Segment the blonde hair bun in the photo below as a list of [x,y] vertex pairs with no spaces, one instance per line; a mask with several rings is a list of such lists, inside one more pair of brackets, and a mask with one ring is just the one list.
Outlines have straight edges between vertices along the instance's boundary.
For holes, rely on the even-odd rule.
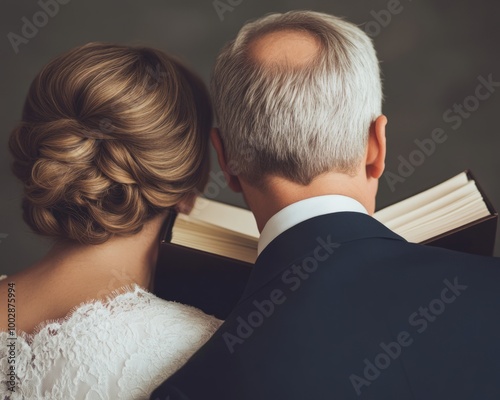
[[148,220],[192,195],[206,183],[208,159],[208,135],[212,120],[210,100],[202,81],[176,60],[157,50],[98,43],[91,43],[72,50],[49,63],[36,77],[31,85],[24,107],[22,120],[10,135],[9,146],[14,159],[13,172],[24,184],[23,216],[27,224],[37,233],[55,238],[75,240],[85,244],[100,244],[114,235],[130,235],[139,232]]

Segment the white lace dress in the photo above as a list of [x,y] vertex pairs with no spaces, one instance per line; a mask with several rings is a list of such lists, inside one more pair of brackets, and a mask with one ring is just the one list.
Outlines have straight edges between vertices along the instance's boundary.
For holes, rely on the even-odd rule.
[[[135,285],[108,298],[105,302],[97,301],[83,304],[77,307],[63,320],[51,321],[41,324],[33,335],[18,333],[17,340],[10,340],[8,332],[0,332],[0,400],[34,399],[39,400],[71,400],[75,399],[96,400],[112,399],[127,400],[148,399],[152,391],[165,379],[183,365],[192,354],[208,340],[222,322],[193,307],[163,300]],[[9,351],[13,348],[6,345],[15,342],[15,360],[9,364]],[[9,390],[11,379],[14,383],[13,391]],[[11,373],[10,366],[15,366],[15,372]],[[1,304],[7,309],[3,298]]]

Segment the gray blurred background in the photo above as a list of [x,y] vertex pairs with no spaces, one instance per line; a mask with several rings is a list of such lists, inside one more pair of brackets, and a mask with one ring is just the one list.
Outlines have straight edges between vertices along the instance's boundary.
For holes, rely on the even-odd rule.
[[[1,34],[0,175],[0,273],[10,274],[21,269],[43,255],[51,243],[31,233],[22,221],[20,207],[21,187],[10,173],[10,157],[7,150],[8,135],[20,117],[22,105],[30,82],[40,68],[55,56],[73,47],[91,41],[102,41],[153,46],[180,56],[208,81],[215,56],[223,44],[235,35],[243,23],[270,12],[282,12],[294,9],[310,9],[342,16],[359,25],[374,39],[383,71],[385,98],[384,113],[389,117],[387,171],[397,174],[402,159],[408,160],[414,150],[419,149],[414,141],[430,138],[434,129],[442,128],[448,138],[423,160],[413,159],[420,164],[404,180],[391,185],[382,176],[378,198],[378,208],[383,207],[430,187],[468,168],[472,170],[496,209],[500,209],[500,156],[499,88],[492,88],[488,99],[480,100],[474,95],[481,77],[500,83],[500,53],[497,46],[500,35],[500,2],[492,0],[280,0],[177,0],[119,1],[61,0],[57,12],[53,6],[48,17],[41,4],[53,1],[10,1],[1,2]],[[31,32],[15,47],[10,41],[19,40],[25,20],[38,22],[38,33]],[[224,189],[215,194],[218,200],[244,206],[241,197]],[[500,235],[498,235],[495,255],[500,256]],[[212,171],[219,171],[213,156]],[[481,94],[489,93],[483,88]]]

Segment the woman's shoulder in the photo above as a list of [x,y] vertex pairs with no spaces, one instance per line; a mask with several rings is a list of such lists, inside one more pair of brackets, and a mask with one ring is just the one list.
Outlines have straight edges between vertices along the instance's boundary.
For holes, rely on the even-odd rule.
[[[35,393],[42,398],[57,399],[60,392],[69,398],[81,388],[100,377],[104,379],[102,389],[108,393],[115,393],[117,398],[147,398],[153,389],[184,364],[191,355],[209,339],[222,322],[193,307],[164,300],[134,284],[113,293],[104,300],[88,302],[75,307],[65,319],[45,322],[31,335],[19,333],[16,342],[16,386],[21,393]],[[8,364],[0,362],[0,378],[7,377]],[[4,345],[0,350],[0,360],[8,356]],[[44,397],[36,388],[50,388],[46,394],[50,397]],[[0,332],[0,339],[9,339],[7,332]],[[0,399],[3,390],[6,386],[0,385]]]
[[[90,330],[97,329],[101,331],[108,330],[117,332],[126,327],[129,331],[131,327],[144,331],[148,329],[158,329],[170,331],[190,326],[198,326],[213,331],[223,322],[213,316],[205,314],[202,310],[191,306],[163,299],[148,291],[135,283],[110,292],[106,295],[98,294],[99,300],[86,301],[74,307],[67,313],[66,317],[54,320],[45,321],[37,325],[32,334],[21,333],[22,337],[26,338],[28,342],[33,342],[37,336],[42,336],[48,330],[60,332],[71,331],[83,327]],[[0,276],[0,281],[8,276]]]
[[[95,334],[98,341],[106,340],[116,343],[128,340],[134,340],[139,335],[143,335],[150,341],[157,340],[167,346],[169,345],[169,338],[175,342],[182,338],[190,339],[209,337],[223,322],[212,316],[208,315],[199,309],[188,305],[165,300],[135,284],[120,288],[112,292],[103,299],[83,303],[74,308],[64,319],[45,323],[37,329],[33,336],[47,335],[49,330],[60,332],[64,335],[81,330]],[[186,335],[187,328],[192,333]]]
[[103,308],[109,311],[112,318],[129,323],[131,318],[144,321],[146,327],[151,325],[157,328],[170,331],[180,329],[184,329],[189,326],[193,328],[197,327],[201,329],[205,328],[212,333],[221,325],[222,321],[210,315],[205,314],[202,310],[188,305],[163,299],[137,285],[135,285],[112,293],[105,302],[100,302],[97,308]]

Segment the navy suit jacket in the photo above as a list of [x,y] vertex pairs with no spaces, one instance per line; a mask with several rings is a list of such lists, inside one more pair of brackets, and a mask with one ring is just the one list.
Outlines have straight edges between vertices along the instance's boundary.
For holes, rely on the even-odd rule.
[[482,399],[500,399],[500,259],[473,255],[409,243],[368,215],[351,212],[340,212],[312,218],[292,227],[273,240],[258,257],[241,300],[214,336],[178,371],[152,393],[152,400],[185,400],[356,399]]

